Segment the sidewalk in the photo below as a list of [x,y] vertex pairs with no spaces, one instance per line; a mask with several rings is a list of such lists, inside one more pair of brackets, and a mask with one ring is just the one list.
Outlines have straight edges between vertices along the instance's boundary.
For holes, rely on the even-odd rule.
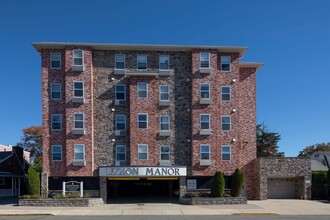
[[154,204],[150,203],[141,205],[142,204],[110,204],[91,207],[25,207],[15,206],[12,204],[0,205],[0,216],[9,215],[56,215],[73,216],[118,215],[198,215],[330,215],[330,203],[319,201],[297,200],[268,200],[264,201],[249,201],[247,205],[220,205],[198,206],[192,206],[167,203],[159,204]]

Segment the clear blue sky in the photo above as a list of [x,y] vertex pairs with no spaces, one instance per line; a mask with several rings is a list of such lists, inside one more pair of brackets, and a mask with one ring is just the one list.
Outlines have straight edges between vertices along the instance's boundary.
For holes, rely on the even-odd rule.
[[265,66],[257,73],[257,119],[259,123],[265,122],[271,131],[275,131],[281,133],[280,150],[285,152],[287,156],[296,156],[303,147],[313,144],[330,141],[330,88],[329,84],[330,78],[330,0],[279,0],[273,1],[239,0],[233,1],[225,0],[138,0],[89,1],[85,0],[68,1],[47,1],[41,0],[35,1],[0,0],[0,143],[14,145],[20,140],[21,129],[33,125],[41,125],[41,71],[40,56],[31,45],[31,42],[54,41],[160,44],[199,44],[250,47],[242,61],[264,62]]

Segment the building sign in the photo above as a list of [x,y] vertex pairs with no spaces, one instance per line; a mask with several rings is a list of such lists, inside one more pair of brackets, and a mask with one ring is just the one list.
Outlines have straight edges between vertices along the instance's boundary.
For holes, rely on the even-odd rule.
[[68,181],[70,182],[65,182],[65,190],[68,192],[76,192],[80,191],[80,182],[76,181]]
[[197,189],[197,180],[195,179],[187,179],[187,190],[192,190]]
[[172,166],[174,167],[100,167],[99,170],[99,175],[101,176],[118,177],[165,177],[172,176],[170,177],[186,176],[187,172],[186,167],[178,167]]

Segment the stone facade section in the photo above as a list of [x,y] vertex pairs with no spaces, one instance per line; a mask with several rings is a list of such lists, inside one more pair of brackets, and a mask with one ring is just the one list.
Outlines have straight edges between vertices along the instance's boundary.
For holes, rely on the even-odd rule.
[[99,205],[103,205],[104,203],[103,199],[101,198],[75,198],[73,199],[19,199],[19,206],[27,206],[48,207],[89,207]]
[[200,197],[188,198],[182,197],[184,198],[180,198],[180,203],[186,205],[228,205],[243,204],[247,204],[247,199],[244,197],[234,197],[236,198],[230,197],[218,197],[214,198],[210,197]]

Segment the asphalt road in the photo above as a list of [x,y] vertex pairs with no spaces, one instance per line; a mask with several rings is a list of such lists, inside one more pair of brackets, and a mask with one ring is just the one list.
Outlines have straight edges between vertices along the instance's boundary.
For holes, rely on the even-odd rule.
[[297,219],[302,220],[329,220],[330,216],[0,216],[0,220],[264,220],[262,219],[269,220],[293,220]]

